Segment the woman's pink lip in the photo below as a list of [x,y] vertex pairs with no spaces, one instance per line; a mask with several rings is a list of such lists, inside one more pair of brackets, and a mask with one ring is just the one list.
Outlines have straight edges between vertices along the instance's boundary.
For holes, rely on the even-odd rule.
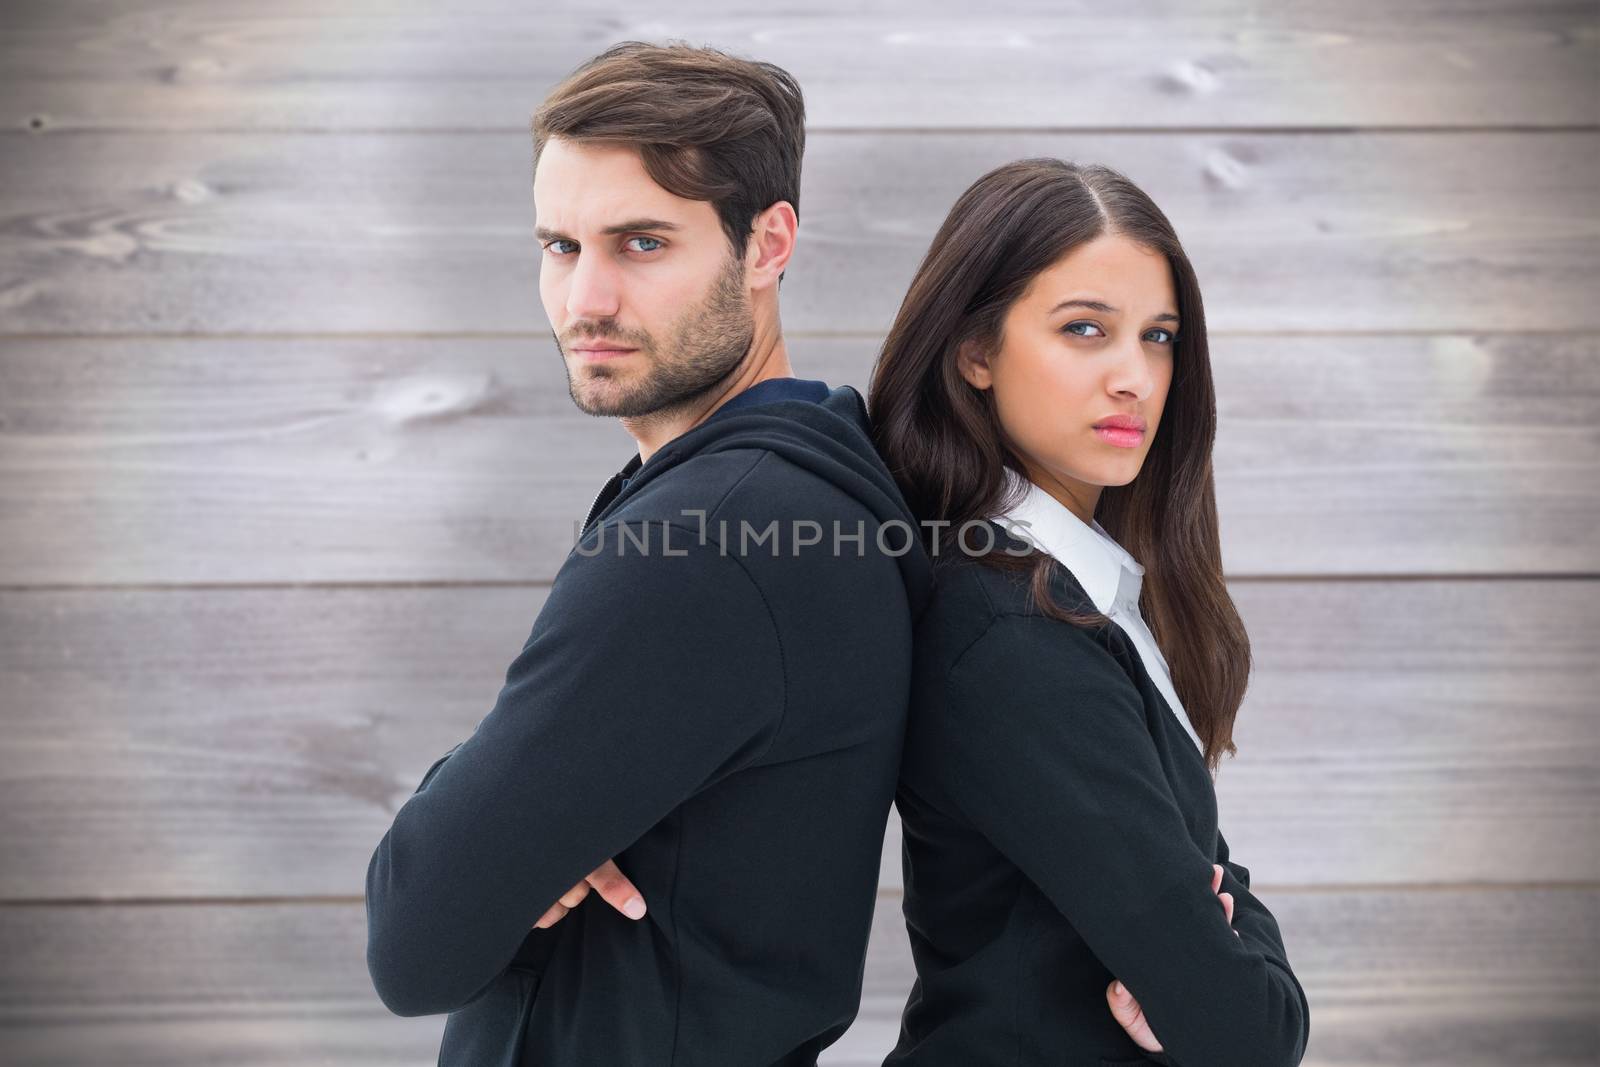
[[1115,446],[1129,448],[1137,447],[1143,440],[1143,431],[1111,427],[1094,427],[1095,431],[1102,439]]

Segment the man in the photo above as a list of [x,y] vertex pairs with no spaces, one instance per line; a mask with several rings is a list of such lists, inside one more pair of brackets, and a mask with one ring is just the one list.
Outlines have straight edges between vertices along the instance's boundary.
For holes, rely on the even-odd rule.
[[367,871],[368,967],[383,1003],[401,1016],[448,1012],[441,1065],[811,1065],[855,1018],[887,813],[894,793],[906,716],[914,619],[930,594],[931,567],[897,487],[870,444],[865,406],[856,390],[794,379],[779,326],[778,285],[794,247],[805,116],[798,86],[783,70],[704,49],[627,43],[601,53],[554,90],[535,118],[535,204],[543,255],[539,285],[576,405],[589,414],[619,417],[639,450],[599,494],[492,709],[467,739],[433,765],[379,844]]

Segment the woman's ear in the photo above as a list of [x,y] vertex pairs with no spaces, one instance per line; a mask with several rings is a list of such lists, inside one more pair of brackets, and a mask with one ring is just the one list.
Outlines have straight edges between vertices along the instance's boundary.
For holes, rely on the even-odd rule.
[[962,377],[976,389],[986,390],[992,387],[992,376],[987,356],[982,353],[976,341],[968,340],[960,343],[957,352],[958,369]]

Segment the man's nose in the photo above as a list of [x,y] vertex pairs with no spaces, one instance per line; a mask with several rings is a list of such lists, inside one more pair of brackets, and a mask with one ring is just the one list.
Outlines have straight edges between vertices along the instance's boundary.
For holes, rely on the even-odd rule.
[[570,276],[567,298],[567,310],[570,317],[577,319],[602,319],[615,317],[619,313],[620,293],[619,279],[614,268],[599,256],[585,256],[580,253],[579,260]]

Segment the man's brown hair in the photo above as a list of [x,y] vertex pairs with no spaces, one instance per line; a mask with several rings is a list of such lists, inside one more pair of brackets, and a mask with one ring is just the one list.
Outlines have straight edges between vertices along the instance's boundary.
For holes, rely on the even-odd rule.
[[535,165],[549,138],[625,144],[638,148],[646,171],[656,183],[677,196],[712,203],[735,253],[742,256],[755,216],[777,201],[788,201],[798,213],[805,116],[801,90],[796,80],[781,67],[683,43],[655,44],[628,41],[616,44],[583,64],[552,90],[533,117]]

